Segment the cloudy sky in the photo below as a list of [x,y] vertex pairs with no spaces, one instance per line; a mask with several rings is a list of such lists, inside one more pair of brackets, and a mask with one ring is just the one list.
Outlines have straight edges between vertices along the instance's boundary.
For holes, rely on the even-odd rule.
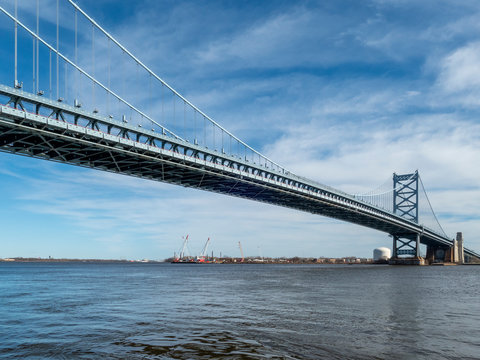
[[[78,4],[116,38],[185,97],[226,128],[264,154],[295,173],[351,193],[366,192],[390,180],[393,172],[408,173],[418,169],[432,204],[446,233],[454,238],[456,231],[463,231],[467,247],[480,251],[480,120],[480,3],[476,1],[418,1],[402,0],[340,1],[157,1],[79,0]],[[189,235],[191,253],[198,253],[208,237],[212,238],[212,251],[239,257],[238,241],[247,255],[280,256],[349,256],[370,257],[375,246],[392,246],[388,235],[362,227],[292,210],[180,187],[6,154],[0,154],[1,236],[0,257],[17,256],[150,259],[164,259],[180,249],[182,236]],[[1,83],[12,84],[11,50],[2,47]],[[12,43],[13,24],[0,13],[0,32],[8,44]],[[42,17],[55,18],[55,0],[42,0]],[[36,6],[34,0],[20,0],[25,12]],[[1,0],[0,5],[12,10],[13,0]],[[71,29],[71,21],[65,20],[62,26]],[[67,0],[61,0],[62,6],[68,8]]]

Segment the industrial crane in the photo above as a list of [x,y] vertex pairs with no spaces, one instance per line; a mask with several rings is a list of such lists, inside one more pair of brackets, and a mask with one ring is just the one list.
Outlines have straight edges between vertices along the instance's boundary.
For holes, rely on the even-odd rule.
[[197,258],[197,262],[205,262],[207,254],[207,249],[210,242],[210,238],[208,238],[201,253],[200,254]]
[[187,235],[184,240],[183,245],[179,253],[179,257],[174,259],[174,262],[179,262],[183,260],[185,260],[185,253],[188,253],[187,242],[188,244],[188,236],[190,235]]

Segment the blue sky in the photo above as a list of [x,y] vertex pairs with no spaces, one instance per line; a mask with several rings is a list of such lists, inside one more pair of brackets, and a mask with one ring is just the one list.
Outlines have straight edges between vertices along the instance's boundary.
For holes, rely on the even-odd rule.
[[[102,1],[79,0],[78,4],[160,76],[208,115],[252,146],[293,172],[351,193],[365,192],[389,180],[393,172],[406,173],[419,169],[433,206],[445,231],[453,237],[458,230],[463,232],[467,246],[480,252],[480,169],[480,111],[480,4],[475,1],[296,1]],[[0,153],[0,184],[2,227],[0,257],[18,256],[159,259],[170,256],[180,248],[182,235],[190,234],[192,253],[199,252],[208,236],[212,238],[212,250],[239,257],[237,242],[241,241],[246,255],[283,256],[371,256],[374,247],[392,245],[386,234],[326,218],[254,202],[148,181]],[[11,49],[1,48],[0,82],[11,84]],[[0,32],[9,44],[12,39],[12,23],[0,13]],[[55,0],[41,0],[45,23],[55,17]],[[35,0],[19,0],[26,22],[29,18],[28,7],[35,7]],[[13,0],[0,0],[0,5],[12,10]],[[68,34],[72,22],[65,19],[62,29]],[[45,38],[52,35],[44,24]]]

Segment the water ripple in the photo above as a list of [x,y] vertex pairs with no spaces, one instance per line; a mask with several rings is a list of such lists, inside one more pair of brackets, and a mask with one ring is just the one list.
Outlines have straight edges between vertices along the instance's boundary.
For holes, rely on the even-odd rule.
[[190,268],[171,265],[125,264],[9,264],[0,264],[0,358],[39,359],[47,358],[60,359],[394,359],[477,359],[480,352],[480,304],[478,300],[480,267],[417,267],[249,265],[201,266]]

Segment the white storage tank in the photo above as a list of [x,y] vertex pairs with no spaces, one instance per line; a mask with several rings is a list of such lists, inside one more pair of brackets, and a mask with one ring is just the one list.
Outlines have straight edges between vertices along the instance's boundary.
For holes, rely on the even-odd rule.
[[373,254],[373,258],[374,262],[381,262],[388,261],[391,257],[391,251],[389,248],[383,247],[378,248],[374,249]]

